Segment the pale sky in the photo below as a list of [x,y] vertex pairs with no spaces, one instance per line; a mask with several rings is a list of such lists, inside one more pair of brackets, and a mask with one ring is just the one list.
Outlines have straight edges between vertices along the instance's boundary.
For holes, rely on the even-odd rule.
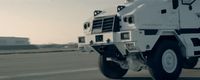
[[115,6],[124,2],[124,0],[0,0],[0,28],[1,26],[0,32],[0,36],[19,37],[29,37],[32,44],[39,44],[56,43],[60,43],[77,42],[77,38],[79,35],[83,35],[82,26],[85,20],[93,15],[93,10],[98,9],[103,9]]

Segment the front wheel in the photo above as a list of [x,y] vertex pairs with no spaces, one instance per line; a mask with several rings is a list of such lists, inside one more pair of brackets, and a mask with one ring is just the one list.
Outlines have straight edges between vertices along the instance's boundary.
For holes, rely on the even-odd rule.
[[128,69],[122,69],[120,65],[112,61],[107,61],[106,57],[102,55],[100,55],[99,62],[99,66],[100,70],[103,74],[105,76],[112,79],[120,79],[121,78],[127,73]]
[[179,76],[182,70],[182,61],[181,50],[177,43],[175,41],[167,40],[165,41],[161,41],[154,49],[151,54],[149,54],[147,62],[149,66],[149,71],[155,80],[177,80],[177,79]]

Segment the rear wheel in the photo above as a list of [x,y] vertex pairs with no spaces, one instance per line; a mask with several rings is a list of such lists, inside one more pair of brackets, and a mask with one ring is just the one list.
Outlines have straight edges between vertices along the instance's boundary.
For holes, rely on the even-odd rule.
[[192,58],[186,59],[184,61],[183,67],[186,69],[192,69],[196,66],[198,62],[198,58],[196,57]]
[[122,69],[119,64],[116,63],[112,61],[109,61],[105,58],[108,58],[102,55],[100,55],[99,62],[99,66],[100,70],[104,76],[105,76],[112,79],[120,79],[121,78],[127,73],[128,69]]
[[147,62],[149,66],[149,71],[155,80],[177,80],[177,79],[179,76],[182,70],[182,61],[181,50],[176,42],[171,40],[164,40],[166,41],[161,41],[154,49],[150,55],[148,55],[148,59],[147,61],[149,62]]

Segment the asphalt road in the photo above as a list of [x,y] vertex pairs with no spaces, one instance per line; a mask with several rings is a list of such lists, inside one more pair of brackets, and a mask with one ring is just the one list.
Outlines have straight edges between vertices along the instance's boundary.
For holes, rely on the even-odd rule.
[[[0,80],[111,80],[106,78],[99,72],[97,65],[98,60],[98,55],[93,53],[92,54],[75,51],[75,52],[46,53],[38,54],[18,54],[4,55],[0,55]],[[125,77],[124,80],[152,80],[147,70],[146,70],[139,72],[135,72],[129,71]],[[183,70],[183,71],[179,80],[200,80],[200,70]]]

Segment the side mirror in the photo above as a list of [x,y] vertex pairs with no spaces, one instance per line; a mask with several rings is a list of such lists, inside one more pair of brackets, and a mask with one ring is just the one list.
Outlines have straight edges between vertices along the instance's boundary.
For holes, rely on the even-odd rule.
[[173,9],[177,9],[179,5],[179,0],[172,0]]

